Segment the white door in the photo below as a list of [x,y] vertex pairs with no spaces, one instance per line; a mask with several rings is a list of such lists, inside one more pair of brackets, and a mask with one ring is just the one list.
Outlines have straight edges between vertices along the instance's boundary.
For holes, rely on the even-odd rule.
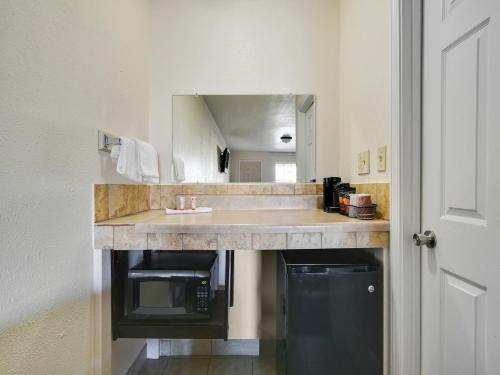
[[253,160],[240,160],[239,165],[239,171],[240,177],[239,182],[261,182],[261,161]]
[[306,150],[305,151],[306,158],[305,167],[305,172],[306,182],[311,182],[316,179],[315,161],[315,157],[316,153],[315,148],[315,103],[313,103],[306,112],[305,115],[306,120],[305,123]]
[[422,247],[422,375],[455,375],[500,374],[500,0],[424,0],[423,73],[422,192],[422,229],[432,229],[438,238],[435,250]]

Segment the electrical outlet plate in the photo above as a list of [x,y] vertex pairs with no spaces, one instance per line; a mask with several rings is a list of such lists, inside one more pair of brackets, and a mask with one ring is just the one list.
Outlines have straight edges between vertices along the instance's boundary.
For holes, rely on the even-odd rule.
[[385,172],[386,170],[386,148],[387,148],[384,144],[384,146],[379,147],[377,153],[377,171],[380,172]]
[[365,150],[367,151],[361,152],[358,155],[358,173],[359,175],[368,174],[370,173],[370,154],[369,150]]

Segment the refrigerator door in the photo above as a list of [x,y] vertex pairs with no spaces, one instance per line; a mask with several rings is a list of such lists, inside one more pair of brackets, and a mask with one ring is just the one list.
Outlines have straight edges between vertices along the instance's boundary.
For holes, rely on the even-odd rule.
[[323,375],[382,375],[383,336],[382,275],[379,265],[334,265],[313,265],[301,266],[287,266],[286,339],[286,366],[288,375],[302,375],[306,374]]

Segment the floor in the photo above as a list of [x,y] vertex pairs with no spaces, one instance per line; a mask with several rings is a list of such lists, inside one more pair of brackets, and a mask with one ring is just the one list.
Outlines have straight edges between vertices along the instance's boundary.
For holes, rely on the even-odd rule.
[[221,357],[162,357],[157,360],[147,360],[143,367],[139,372],[140,375],[277,375],[275,363],[272,359],[259,357],[241,356],[225,356]]

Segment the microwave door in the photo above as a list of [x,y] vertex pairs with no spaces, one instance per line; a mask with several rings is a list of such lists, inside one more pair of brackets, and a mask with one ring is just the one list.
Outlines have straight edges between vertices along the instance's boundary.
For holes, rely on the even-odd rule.
[[131,299],[132,305],[129,312],[137,317],[155,317],[165,319],[189,315],[192,311],[192,306],[190,284],[189,280],[192,280],[196,273],[192,271],[176,270],[130,270],[128,274],[129,281],[133,286]]
[[140,281],[138,286],[139,288],[137,302],[137,307],[133,313],[144,315],[153,315],[167,317],[173,315],[186,315],[190,307],[189,300],[186,299],[186,283],[178,279],[156,279],[158,280]]

